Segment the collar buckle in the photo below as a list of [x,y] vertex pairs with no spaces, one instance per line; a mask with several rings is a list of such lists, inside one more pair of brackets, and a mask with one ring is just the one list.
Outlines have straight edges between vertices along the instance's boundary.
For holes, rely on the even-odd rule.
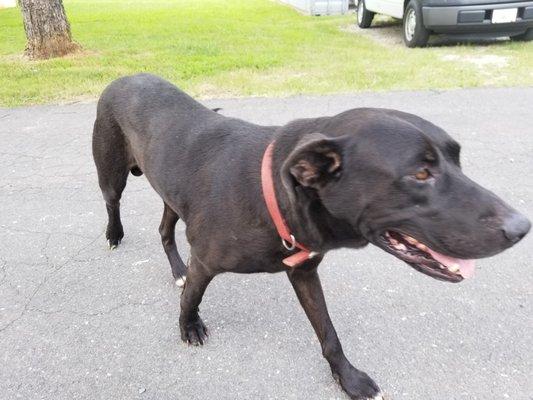
[[287,250],[291,251],[295,249],[296,247],[296,240],[294,236],[295,235],[290,234],[291,243],[289,244],[287,240],[282,238],[281,240],[283,245]]

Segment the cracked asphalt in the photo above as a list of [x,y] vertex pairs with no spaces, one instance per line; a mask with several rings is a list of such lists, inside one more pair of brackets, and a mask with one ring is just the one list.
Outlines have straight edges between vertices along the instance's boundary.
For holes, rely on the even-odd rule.
[[[163,204],[143,178],[130,177],[121,206],[126,237],[118,250],[108,251],[104,236],[106,217],[90,152],[91,130],[95,114],[95,102],[0,110],[0,337],[0,399],[345,399],[321,355],[317,340],[284,275],[222,275],[209,286],[200,312],[212,335],[204,348],[186,347],[178,337],[179,289],[174,286],[157,231]],[[457,285],[438,282],[420,274],[375,247],[357,251],[340,250],[327,254],[320,271],[331,315],[349,359],[379,382],[388,399],[438,400],[471,399],[533,399],[533,234],[514,248],[498,256],[479,261],[476,278]],[[222,113],[266,124],[280,124],[294,118],[332,114],[359,106],[389,107],[419,114],[445,128],[463,144],[463,167],[469,175],[533,218],[533,88],[373,93],[317,97],[228,99],[205,101],[211,107],[223,107]],[[184,227],[180,222],[177,229],[178,246],[185,254]]]

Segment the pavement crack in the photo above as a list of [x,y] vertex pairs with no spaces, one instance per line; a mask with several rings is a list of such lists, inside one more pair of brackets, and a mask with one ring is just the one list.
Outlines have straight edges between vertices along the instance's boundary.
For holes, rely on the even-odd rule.
[[112,313],[123,308],[130,307],[141,307],[152,306],[163,302],[163,300],[154,300],[156,301],[144,302],[145,301],[137,302],[131,302],[121,303],[106,310],[97,312],[80,312],[69,309],[60,309],[48,311],[49,310],[44,310],[34,307],[30,308],[28,311],[38,312],[47,315],[53,315],[57,314],[66,313],[86,317],[95,317],[104,316]]
[[33,300],[37,294],[44,285],[53,275],[59,271],[70,262],[76,258],[82,251],[86,249],[100,239],[104,232],[103,230],[102,232],[87,244],[83,246],[73,255],[66,260],[61,264],[46,275],[36,287],[32,293],[28,298],[20,314],[16,317],[0,328],[0,333],[6,330],[23,317],[30,310],[30,306]]
[[22,318],[26,313],[28,311],[29,305],[40,288],[44,282],[46,280],[42,279],[44,280],[38,285],[30,296],[28,300],[25,304],[21,313],[15,318],[2,327],[0,329],[0,333],[3,332],[13,325],[16,322]]
[[35,155],[21,153],[5,152],[0,152],[0,155],[5,156],[17,157],[17,159],[19,158],[28,157],[26,158],[41,159],[50,159],[50,157],[47,157]]
[[7,278],[6,265],[7,267],[7,261],[2,258],[0,258],[0,286],[1,286],[6,282]]
[[46,264],[49,265],[52,263],[48,254],[48,248],[52,234],[47,234],[46,237],[45,241],[40,251],[41,253],[44,257],[46,261]]

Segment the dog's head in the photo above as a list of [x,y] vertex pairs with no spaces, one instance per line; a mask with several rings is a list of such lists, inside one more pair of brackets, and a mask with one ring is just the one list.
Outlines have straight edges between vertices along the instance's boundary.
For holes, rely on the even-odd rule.
[[419,271],[438,279],[454,282],[459,282],[473,273],[475,259],[491,256],[511,247],[526,235],[530,228],[528,219],[516,211],[494,194],[466,177],[460,168],[460,145],[441,129],[426,121],[409,114],[383,110],[368,114],[354,122],[354,118],[340,118],[338,123],[329,124],[332,132],[305,135],[284,163],[283,170],[296,184],[315,190],[322,204],[334,218],[346,222],[370,242],[404,261]]

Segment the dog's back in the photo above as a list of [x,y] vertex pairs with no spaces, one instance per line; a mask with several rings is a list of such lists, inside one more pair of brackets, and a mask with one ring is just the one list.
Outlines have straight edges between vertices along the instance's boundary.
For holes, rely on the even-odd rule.
[[147,74],[139,74],[133,76],[121,78],[111,83],[103,92],[98,103],[96,120],[93,140],[97,151],[99,143],[103,141],[108,148],[111,143],[115,150],[123,147],[121,140],[127,142],[126,150],[129,159],[128,166],[130,170],[135,165],[143,171],[146,163],[150,161],[148,150],[155,151],[152,147],[165,143],[168,148],[168,141],[174,139],[177,146],[186,146],[189,141],[189,137],[195,130],[195,125],[221,117],[203,106],[168,82],[155,76]]
[[[166,204],[171,205],[185,222],[203,206],[203,201],[215,195],[222,201],[235,203],[234,192],[226,190],[237,182],[249,181],[257,173],[262,144],[269,141],[276,127],[259,126],[240,120],[226,117],[202,105],[167,81],[149,74],[139,74],[115,80],[105,89],[98,103],[93,135],[93,155],[97,167],[99,181],[110,217],[107,235],[111,246],[118,245],[123,236],[118,209],[121,194],[125,187],[129,171],[136,176],[144,174]],[[218,174],[222,169],[229,172],[221,178]]]

